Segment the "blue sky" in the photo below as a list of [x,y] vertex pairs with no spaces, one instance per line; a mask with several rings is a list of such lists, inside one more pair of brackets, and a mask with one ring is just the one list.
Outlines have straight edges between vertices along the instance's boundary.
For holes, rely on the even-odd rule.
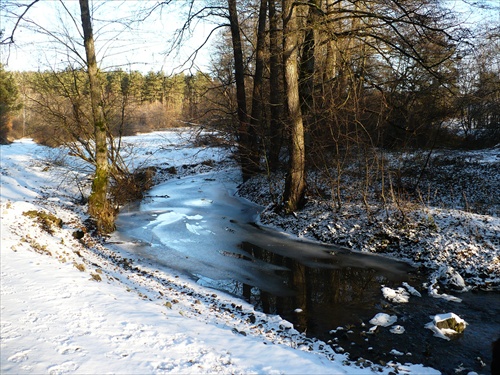
[[[210,29],[209,25],[199,24],[194,33],[185,35],[188,39],[180,55],[174,52],[167,54],[176,31],[181,26],[184,19],[183,11],[179,5],[187,2],[176,2],[171,6],[156,10],[143,22],[130,23],[126,20],[144,16],[144,10],[150,2],[126,0],[128,1],[116,1],[92,2],[94,9],[94,31],[96,50],[102,68],[107,69],[119,67],[125,70],[155,71],[162,70],[169,73],[178,68],[205,38]],[[9,48],[2,47],[1,61],[10,70],[39,70],[64,68],[71,64],[79,64],[78,53],[83,54],[79,33],[80,21],[79,5],[77,1],[40,1],[30,9],[16,31],[14,38],[16,45]],[[14,22],[5,13],[0,15],[0,26],[9,36]],[[203,67],[207,64],[209,53],[207,47],[200,54],[196,63]],[[64,44],[69,45],[70,49],[74,49],[77,53],[68,52]]]
[[[210,24],[200,23],[193,34],[186,34],[189,39],[185,44],[180,55],[173,53],[167,55],[175,30],[181,26],[185,18],[182,6],[187,4],[187,0],[173,1],[171,5],[156,10],[143,22],[125,25],[120,22],[131,18],[144,17],[145,8],[157,2],[130,0],[90,1],[94,8],[94,30],[99,61],[103,69],[121,68],[125,70],[155,71],[164,70],[167,74],[181,70],[180,66],[186,59],[205,39],[212,28]],[[10,70],[31,70],[62,69],[71,64],[79,64],[77,55],[69,52],[60,42],[55,41],[54,36],[72,45],[76,51],[83,51],[78,29],[80,25],[78,1],[46,1],[42,0],[30,9],[25,18],[29,22],[21,22],[15,34],[16,45],[8,48],[2,46],[0,60]],[[479,20],[490,17],[493,22],[500,23],[500,13],[472,11],[464,5],[464,0],[444,0],[447,6],[462,13],[470,27]],[[0,29],[4,29],[8,35],[13,26],[13,19],[0,9]],[[210,58],[210,50],[207,46],[200,53],[195,63],[203,69],[208,65]],[[500,6],[500,0],[483,0],[491,6]],[[39,33],[40,29],[45,29],[44,33]],[[32,0],[23,0],[28,4]]]

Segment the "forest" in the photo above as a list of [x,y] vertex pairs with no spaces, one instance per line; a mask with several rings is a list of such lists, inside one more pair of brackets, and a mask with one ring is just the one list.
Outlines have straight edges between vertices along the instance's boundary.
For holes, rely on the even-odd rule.
[[[97,36],[103,21],[94,17],[95,3],[80,0],[78,9],[63,8],[71,17],[74,25],[62,25],[60,34],[37,25],[29,16],[38,4],[37,0],[29,2],[7,1],[2,3],[2,11],[14,27],[1,29],[0,42],[3,49],[15,45],[16,29],[26,23],[30,28],[55,39],[59,47],[73,57],[63,64],[38,71],[19,71],[5,63],[0,68],[0,137],[3,143],[19,137],[31,137],[40,143],[55,147],[63,144],[96,168],[88,209],[101,233],[112,231],[117,208],[122,202],[112,198],[117,185],[134,190],[135,171],[129,171],[120,156],[121,136],[175,127],[199,125],[219,132],[221,141],[234,146],[244,182],[257,175],[283,176],[285,183],[284,193],[276,198],[276,209],[286,214],[299,210],[311,194],[331,197],[333,207],[340,208],[345,200],[377,201],[384,205],[418,195],[419,180],[427,169],[430,154],[436,149],[478,149],[496,147],[500,142],[500,26],[495,16],[469,22],[475,12],[499,13],[499,5],[488,1],[476,2],[469,14],[443,0],[303,0],[186,1],[182,8],[182,27],[169,38],[172,48],[183,48],[184,36],[202,20],[213,27],[200,49],[211,41],[211,63],[206,70],[189,69],[173,74],[157,71],[144,72],[119,68],[101,69],[95,52],[100,40]],[[168,13],[172,1],[143,3],[141,16],[130,22],[140,25],[148,22],[149,14]],[[387,156],[394,152],[414,156],[394,165]],[[67,31],[70,26],[78,29],[79,39]]]

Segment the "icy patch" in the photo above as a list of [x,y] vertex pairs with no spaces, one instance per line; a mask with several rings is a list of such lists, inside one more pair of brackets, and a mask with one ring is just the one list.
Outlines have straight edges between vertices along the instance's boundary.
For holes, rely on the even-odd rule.
[[198,220],[198,221],[203,219],[203,216],[198,214],[191,216],[186,216],[186,219],[191,220]]
[[436,289],[431,289],[430,287],[429,291],[429,295],[430,295],[435,298],[437,298],[446,299],[444,300],[460,303],[462,300],[460,298],[443,293],[444,294],[439,294]]
[[368,322],[371,324],[377,326],[381,326],[386,327],[390,326],[396,322],[397,320],[397,316],[395,315],[390,316],[390,315],[383,313],[378,313]]
[[150,225],[155,225],[159,223],[162,223],[159,226],[163,227],[178,221],[184,218],[186,216],[182,214],[177,212],[169,211],[170,212],[163,213],[158,216],[156,220],[151,223]]
[[195,224],[185,223],[186,229],[193,234],[198,235],[206,234],[210,234],[215,235],[215,233],[207,229],[206,229],[202,226]]
[[209,205],[213,203],[213,201],[209,199],[201,198],[199,199],[194,199],[190,201],[186,201],[186,205],[189,206],[200,207],[204,207]]
[[448,313],[444,314],[438,314],[431,318],[434,319],[425,325],[424,327],[434,332],[434,336],[447,340],[450,340],[450,337],[463,332],[467,325],[466,321],[461,318],[453,313]]
[[202,228],[201,226],[189,224],[190,223],[186,223],[186,227],[188,231],[196,235],[200,235],[199,229],[200,231]]

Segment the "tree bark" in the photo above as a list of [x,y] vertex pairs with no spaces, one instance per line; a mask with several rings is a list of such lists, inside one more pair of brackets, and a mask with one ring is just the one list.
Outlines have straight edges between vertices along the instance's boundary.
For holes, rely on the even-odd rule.
[[107,136],[107,128],[102,105],[94,43],[93,32],[88,0],[79,0],[86,56],[87,71],[89,80],[92,114],[94,125],[95,149],[95,172],[88,204],[88,212],[96,221],[97,230],[101,233],[111,233],[115,228],[115,211],[108,200],[107,196],[109,185],[109,170]]
[[238,132],[239,148],[238,150],[243,180],[246,181],[252,176],[252,163],[250,155],[249,138],[249,123],[246,100],[244,67],[243,58],[243,52],[236,4],[236,0],[228,0],[228,5],[230,26],[233,48],[236,89],[237,103],[237,112],[239,124]]
[[282,144],[282,110],[283,106],[282,97],[282,81],[280,78],[283,72],[280,62],[280,53],[279,42],[280,36],[278,24],[279,17],[276,10],[275,0],[269,0],[269,12],[270,34],[269,42],[270,54],[270,116],[270,133],[269,156],[269,167],[271,171],[276,171],[279,166],[279,156]]
[[316,13],[320,5],[319,0],[309,0],[310,7],[308,7],[307,24],[303,43],[301,47],[302,51],[300,64],[299,83],[299,90],[301,101],[302,114],[305,122],[306,132],[312,130],[311,126],[316,123],[313,118],[315,113],[314,109],[314,76],[316,68],[315,54],[316,44],[315,35]]
[[285,79],[286,93],[286,100],[291,130],[290,161],[289,169],[286,181],[283,199],[285,212],[291,213],[303,206],[306,186],[305,169],[305,152],[304,129],[299,92],[298,45],[298,33],[296,9],[292,0],[283,0],[283,6],[284,58]]
[[319,7],[316,0],[308,0],[311,5],[308,10],[307,21],[307,25],[304,40],[302,47],[302,53],[300,65],[300,84],[299,89],[301,94],[303,106],[303,114],[311,111],[313,102],[314,77],[315,65],[315,34],[314,30],[315,24],[315,7]]
[[249,138],[249,143],[251,155],[251,173],[257,173],[260,165],[260,151],[258,135],[262,124],[262,115],[263,111],[262,94],[264,63],[264,55],[266,31],[267,7],[267,0],[260,0],[260,1],[257,36],[256,55],[255,70],[253,82],[252,105],[252,109],[250,121]]

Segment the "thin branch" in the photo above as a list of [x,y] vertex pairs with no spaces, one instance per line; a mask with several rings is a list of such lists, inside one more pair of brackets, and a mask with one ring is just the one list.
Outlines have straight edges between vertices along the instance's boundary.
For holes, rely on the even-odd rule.
[[0,45],[9,44],[14,44],[14,35],[21,21],[27,13],[31,7],[35,5],[36,3],[40,1],[41,0],[35,0],[27,6],[23,13],[19,16],[15,24],[10,36],[0,41]]

